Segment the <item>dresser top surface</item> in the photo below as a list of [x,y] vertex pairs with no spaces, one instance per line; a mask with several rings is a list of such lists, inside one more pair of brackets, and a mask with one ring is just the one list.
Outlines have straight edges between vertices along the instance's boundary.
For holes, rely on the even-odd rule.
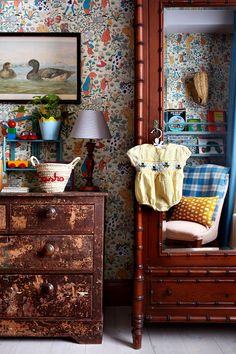
[[108,196],[108,193],[106,192],[99,192],[101,191],[93,192],[75,191],[72,191],[68,192],[48,193],[38,192],[18,193],[14,193],[10,192],[4,193],[0,192],[0,198],[2,197],[6,198],[7,197],[26,197],[24,198],[31,197],[58,197],[62,198],[66,197],[104,197]]

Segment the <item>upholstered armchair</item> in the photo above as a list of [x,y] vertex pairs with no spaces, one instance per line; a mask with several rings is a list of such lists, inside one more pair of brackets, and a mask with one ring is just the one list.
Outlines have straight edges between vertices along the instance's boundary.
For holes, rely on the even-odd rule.
[[[206,164],[192,167],[186,167],[184,173],[183,196],[188,197],[197,197],[193,198],[197,204],[198,199],[208,199],[212,201],[213,197],[218,197],[212,213],[212,217],[211,224],[201,222],[201,213],[204,208],[200,208],[198,213],[198,218],[194,219],[194,214],[189,216],[188,213],[172,213],[178,208],[178,205],[173,207],[169,214],[167,212],[167,219],[163,224],[163,237],[166,243],[177,243],[186,244],[192,247],[200,247],[216,239],[218,235],[218,231],[221,214],[228,187],[229,170],[227,167],[210,164]],[[209,207],[207,205],[207,212],[209,211]],[[177,214],[177,218],[172,216]]]

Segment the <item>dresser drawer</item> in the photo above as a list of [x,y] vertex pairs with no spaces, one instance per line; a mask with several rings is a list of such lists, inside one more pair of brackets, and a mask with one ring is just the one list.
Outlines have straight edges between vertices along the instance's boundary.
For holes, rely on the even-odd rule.
[[19,318],[40,317],[68,317],[87,318],[91,317],[92,289],[92,276],[68,275],[2,275],[0,278],[0,315],[2,318],[9,317]]
[[9,270],[16,270],[21,271],[29,269],[34,270],[55,270],[86,271],[93,271],[93,235],[44,235],[40,236],[36,235],[18,235],[16,236],[0,236],[0,269]]
[[23,233],[28,232],[44,234],[47,233],[58,233],[62,234],[79,232],[82,234],[90,234],[94,232],[94,205],[92,204],[85,205],[81,204],[50,204],[40,203],[20,204],[10,204],[10,220],[9,227],[11,232]]
[[153,280],[151,283],[151,305],[222,305],[226,305],[227,304],[232,305],[236,303],[236,283],[235,279],[218,279],[206,278],[194,279],[188,278],[184,279],[165,279],[161,279]]

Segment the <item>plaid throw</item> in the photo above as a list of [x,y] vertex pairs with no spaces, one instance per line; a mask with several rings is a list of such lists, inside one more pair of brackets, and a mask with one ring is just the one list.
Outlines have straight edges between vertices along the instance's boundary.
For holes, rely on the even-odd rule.
[[[228,184],[229,172],[229,168],[222,166],[210,164],[201,165],[192,167],[186,166],[184,170],[183,193],[184,196],[203,197],[210,197],[217,196],[222,199],[225,193]],[[218,208],[217,204],[214,214],[213,219],[215,219]],[[220,199],[217,203],[219,204]]]

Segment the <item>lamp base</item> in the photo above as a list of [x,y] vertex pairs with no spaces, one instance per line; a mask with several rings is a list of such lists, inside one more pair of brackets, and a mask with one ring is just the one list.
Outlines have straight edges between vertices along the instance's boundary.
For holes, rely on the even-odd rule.
[[99,191],[99,187],[95,186],[82,186],[78,188],[80,189],[78,190],[83,191]]

